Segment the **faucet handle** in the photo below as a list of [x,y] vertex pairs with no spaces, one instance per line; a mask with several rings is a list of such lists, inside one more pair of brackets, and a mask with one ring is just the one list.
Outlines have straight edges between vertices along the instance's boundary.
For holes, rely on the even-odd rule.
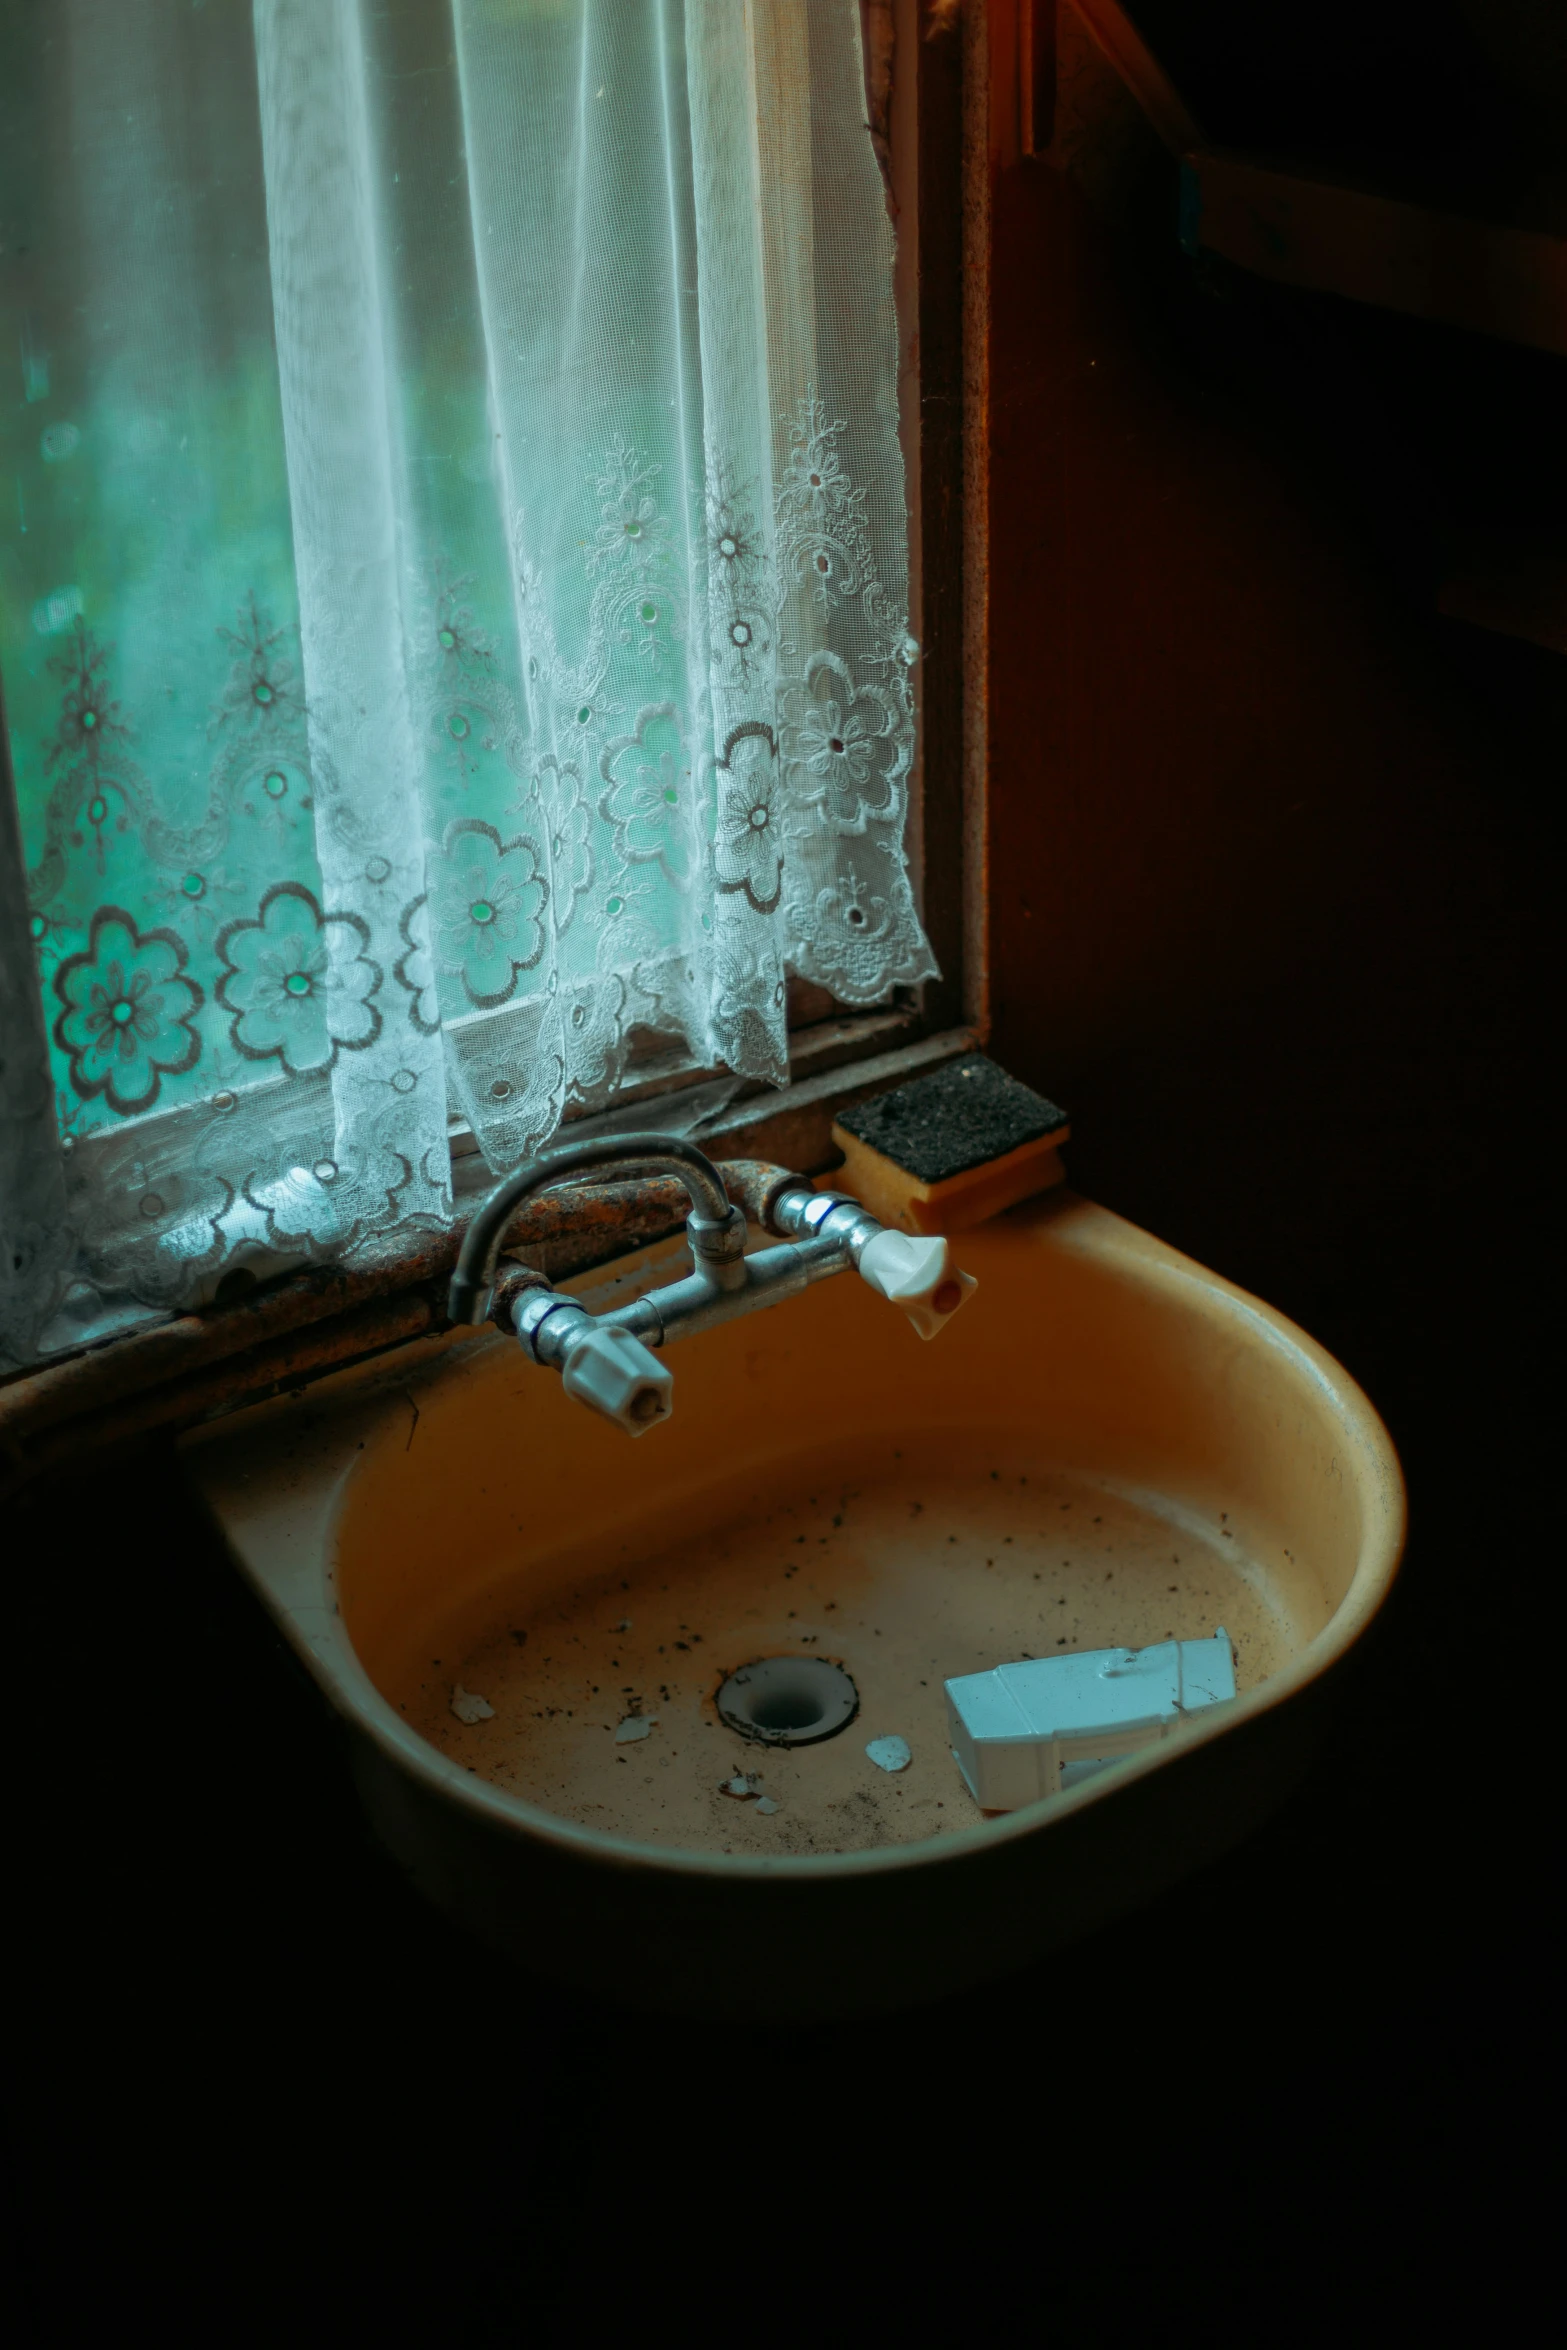
[[673,1376],[635,1336],[617,1325],[588,1322],[581,1336],[569,1346],[561,1369],[564,1391],[619,1424],[631,1437],[639,1436],[671,1415]]
[[940,1237],[918,1238],[885,1228],[865,1244],[859,1256],[858,1270],[867,1283],[904,1310],[919,1335],[926,1340],[936,1336],[977,1285],[975,1278],[951,1265],[947,1240]]

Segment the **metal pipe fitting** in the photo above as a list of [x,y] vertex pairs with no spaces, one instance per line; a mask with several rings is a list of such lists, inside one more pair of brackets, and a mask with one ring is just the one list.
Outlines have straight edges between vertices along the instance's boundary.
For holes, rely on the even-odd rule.
[[448,1314],[452,1324],[476,1326],[484,1321],[490,1306],[498,1257],[514,1213],[530,1195],[576,1172],[613,1165],[623,1175],[674,1174],[684,1183],[694,1211],[714,1226],[728,1227],[733,1210],[716,1167],[701,1151],[681,1138],[642,1133],[599,1137],[540,1153],[502,1182],[468,1223],[448,1293]]
[[749,1221],[775,1237],[786,1237],[785,1228],[776,1220],[775,1207],[782,1194],[800,1188],[800,1176],[773,1163],[750,1160],[726,1160],[720,1163],[720,1170],[729,1199],[744,1211]]
[[545,1287],[527,1292],[511,1317],[513,1330],[528,1357],[534,1362],[559,1366],[568,1336],[593,1319],[578,1302]]
[[[636,1436],[670,1413],[671,1376],[649,1352],[776,1302],[851,1267],[882,1295],[901,1307],[922,1337],[934,1336],[974,1284],[948,1265],[946,1242],[891,1232],[851,1196],[816,1189],[781,1170],[748,1163],[727,1171],[745,1204],[731,1203],[719,1171],[693,1145],[677,1139],[636,1133],[543,1153],[499,1186],[470,1223],[451,1288],[450,1319],[478,1323],[492,1307],[499,1252],[511,1219],[530,1194],[588,1169],[613,1165],[620,1174],[678,1175],[692,1203],[686,1224],[692,1271],[597,1320],[575,1299],[538,1285],[520,1291],[509,1319],[529,1359],[560,1371],[566,1390]],[[747,1210],[785,1238],[784,1245],[746,1254]]]
[[744,1267],[747,1220],[742,1208],[730,1205],[720,1221],[694,1211],[688,1216],[685,1229],[695,1269],[708,1274],[724,1290],[737,1290],[745,1287],[746,1277]]
[[815,1238],[830,1238],[843,1245],[856,1269],[865,1246],[885,1228],[863,1205],[849,1195],[817,1190],[801,1185],[780,1193],[773,1209],[779,1230]]

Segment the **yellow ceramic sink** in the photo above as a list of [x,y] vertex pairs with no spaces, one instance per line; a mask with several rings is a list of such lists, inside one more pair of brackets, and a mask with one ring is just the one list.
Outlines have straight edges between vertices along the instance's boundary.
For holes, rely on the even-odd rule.
[[[1403,1485],[1386,1431],[1345,1372],[1281,1316],[1101,1208],[1059,1191],[963,1236],[955,1251],[981,1284],[969,1307],[930,1345],[851,1273],[673,1349],[675,1416],[637,1443],[578,1405],[498,1334],[448,1339],[228,1422],[187,1444],[187,1461],[242,1568],[349,1724],[360,1788],[380,1836],[431,1899],[538,1969],[636,2003],[768,2015],[861,2011],[985,1979],[1122,1913],[1241,1837],[1290,1789],[1324,1728],[1330,1678],[1388,1591],[1403,1539]],[[1208,1636],[1222,1623],[1234,1643],[1238,1696],[1058,1796],[999,1817],[978,1812],[948,1750],[942,1681],[1026,1656]],[[717,1689],[738,1667],[780,1655],[830,1659],[853,1680],[859,1712],[837,1736],[787,1748],[748,1743],[719,1715]],[[685,1268],[672,1244],[571,1285],[593,1311]]]

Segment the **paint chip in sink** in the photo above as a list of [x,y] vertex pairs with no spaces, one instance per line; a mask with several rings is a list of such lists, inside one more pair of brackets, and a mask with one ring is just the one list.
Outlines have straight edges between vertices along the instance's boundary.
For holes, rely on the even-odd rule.
[[450,1709],[457,1719],[466,1725],[473,1725],[481,1721],[494,1718],[494,1709],[482,1695],[465,1690],[460,1683],[454,1686],[450,1702]]
[[720,1783],[719,1791],[724,1795],[743,1801],[754,1801],[758,1813],[767,1816],[775,1815],[780,1806],[773,1798],[761,1793],[761,1779],[759,1773],[737,1772],[730,1778]]
[[879,1768],[890,1773],[899,1772],[907,1768],[912,1758],[910,1746],[901,1736],[889,1735],[870,1740],[865,1747],[866,1754]]
[[622,1719],[615,1732],[614,1743],[621,1744],[636,1742],[647,1738],[653,1726],[657,1726],[658,1718],[639,1715],[629,1715]]

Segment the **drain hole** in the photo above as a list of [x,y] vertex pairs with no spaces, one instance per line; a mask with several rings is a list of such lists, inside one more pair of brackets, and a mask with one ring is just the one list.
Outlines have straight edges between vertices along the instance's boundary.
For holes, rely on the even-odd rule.
[[752,1706],[750,1720],[756,1728],[769,1731],[798,1731],[816,1727],[823,1720],[823,1710],[818,1699],[810,1693],[783,1691]]
[[745,1738],[774,1745],[806,1745],[834,1736],[853,1720],[858,1710],[858,1692],[849,1674],[825,1659],[784,1656],[761,1659],[738,1669],[721,1684],[716,1699],[719,1715],[727,1726]]

